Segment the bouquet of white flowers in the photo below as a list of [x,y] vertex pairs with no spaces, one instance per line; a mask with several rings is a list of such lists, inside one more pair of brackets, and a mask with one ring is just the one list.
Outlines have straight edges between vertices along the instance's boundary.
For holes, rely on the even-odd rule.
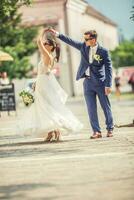
[[34,104],[34,96],[28,91],[22,90],[24,91],[21,91],[19,95],[21,96],[23,101],[26,106],[28,106],[32,104],[33,102]]
[[26,84],[25,90],[24,88],[19,94],[22,98],[24,104],[27,106],[32,105],[30,104],[34,103],[35,99],[34,98],[34,93],[36,85],[36,80],[34,79],[29,79]]

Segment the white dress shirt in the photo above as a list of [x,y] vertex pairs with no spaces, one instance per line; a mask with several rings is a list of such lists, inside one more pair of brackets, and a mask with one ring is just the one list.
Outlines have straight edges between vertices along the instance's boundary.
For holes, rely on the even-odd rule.
[[[96,46],[90,47],[89,54],[89,63],[91,64],[93,62],[94,56],[96,53],[98,46],[98,44],[94,45]],[[88,67],[85,73],[85,75],[90,76],[90,68]]]

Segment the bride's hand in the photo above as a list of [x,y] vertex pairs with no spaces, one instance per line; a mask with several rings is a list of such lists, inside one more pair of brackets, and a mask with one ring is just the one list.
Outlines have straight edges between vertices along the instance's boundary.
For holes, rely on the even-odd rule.
[[[51,30],[53,29],[48,28],[46,29],[44,29],[41,34],[40,39],[42,41],[46,40],[47,41],[46,33],[48,32],[52,32],[51,33],[53,32]],[[53,33],[53,34],[54,34],[55,33]]]
[[56,34],[56,30],[55,30],[52,28],[48,28],[44,30],[44,34],[46,32],[50,32],[54,34],[55,35]]
[[36,87],[36,82],[35,82],[32,84],[32,88],[34,92]]

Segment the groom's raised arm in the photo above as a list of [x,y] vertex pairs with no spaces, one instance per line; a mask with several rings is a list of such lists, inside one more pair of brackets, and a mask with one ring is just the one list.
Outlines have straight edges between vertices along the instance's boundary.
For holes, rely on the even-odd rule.
[[81,42],[76,41],[67,36],[64,35],[59,33],[56,33],[57,37],[64,42],[73,47],[79,50],[81,49],[83,43]]
[[69,45],[79,50],[80,50],[83,44],[84,43],[80,42],[74,40],[69,37],[62,34],[61,34],[52,28],[49,28],[44,30],[47,31],[51,32],[58,38]]

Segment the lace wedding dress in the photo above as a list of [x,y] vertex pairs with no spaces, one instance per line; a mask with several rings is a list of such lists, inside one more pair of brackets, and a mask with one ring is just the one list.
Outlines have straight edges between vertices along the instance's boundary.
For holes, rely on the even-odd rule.
[[23,116],[19,122],[17,126],[18,131],[26,135],[45,136],[49,132],[57,129],[61,130],[61,134],[63,129],[68,131],[66,132],[79,132],[82,127],[83,126],[73,114],[67,107],[65,104],[67,99],[67,95],[60,85],[59,84],[54,75],[51,71],[48,75],[47,72],[48,66],[45,65],[42,59],[41,60],[38,65],[38,74],[36,80],[36,85],[34,94],[35,100],[30,107],[26,108],[26,110]]

